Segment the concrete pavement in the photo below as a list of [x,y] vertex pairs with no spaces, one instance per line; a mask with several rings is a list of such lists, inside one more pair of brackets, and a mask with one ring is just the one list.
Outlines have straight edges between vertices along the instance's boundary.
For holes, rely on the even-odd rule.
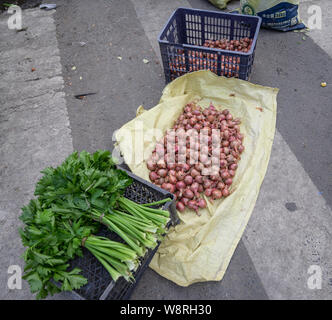
[[7,15],[0,15],[1,40],[0,45],[0,73],[1,77],[0,88],[0,188],[0,288],[0,299],[34,299],[27,283],[23,281],[21,290],[9,290],[7,284],[9,276],[8,269],[9,265],[18,265],[23,269],[23,261],[20,257],[24,250],[18,232],[18,227],[22,226],[18,218],[21,213],[20,208],[28,202],[33,196],[35,184],[40,176],[40,171],[47,166],[55,166],[62,162],[67,155],[73,151],[71,133],[65,98],[63,90],[64,83],[61,73],[62,72],[53,16],[53,12],[48,12],[37,10],[25,10],[23,18],[23,27],[27,27],[27,31],[17,32],[7,28]]
[[[1,232],[1,243],[12,243],[10,258],[3,259],[6,248],[1,246],[1,265],[0,286],[6,286],[8,263],[23,263],[17,257],[21,249],[15,231],[20,206],[30,198],[39,171],[43,166],[59,162],[73,149],[93,151],[98,148],[112,148],[112,133],[124,123],[134,117],[137,106],[143,104],[145,108],[153,107],[158,101],[165,83],[156,37],[173,10],[179,6],[214,9],[206,0],[177,1],[127,0],[121,2],[76,0],[70,2],[59,0],[56,14],[27,11],[27,17],[34,16],[28,29],[31,41],[24,39],[22,33],[4,35],[12,47],[1,46],[1,85],[1,115],[6,119],[1,124],[1,160],[9,168],[1,172],[1,231],[7,229],[11,232]],[[283,33],[261,30],[251,82],[279,88],[277,130],[268,171],[251,219],[222,281],[195,284],[187,288],[179,287],[150,270],[146,271],[133,294],[132,299],[332,299],[332,256],[330,250],[331,240],[331,203],[332,199],[331,176],[331,90],[319,87],[322,79],[331,84],[331,59],[332,45],[331,36],[327,29],[331,22],[331,3],[327,0],[319,2],[323,9],[323,29],[310,32],[305,41],[302,33]],[[310,290],[307,285],[308,269],[312,264],[322,267],[322,290]],[[1,290],[1,298],[32,298],[25,283],[23,291]],[[42,66],[37,68],[43,81],[23,82],[31,76],[30,68],[38,57]],[[16,98],[27,113],[13,113],[15,117],[7,121]],[[40,101],[35,103],[24,93],[40,91]],[[29,54],[34,56],[25,69],[17,62]],[[316,1],[305,1],[301,9],[303,18],[307,20],[307,8]],[[74,94],[97,92],[83,101],[75,99]],[[55,139],[49,139],[46,128],[59,128]],[[31,116],[43,118],[42,127],[38,121],[29,122],[30,110],[34,111]],[[27,134],[16,122],[33,129],[34,135]],[[56,94],[43,97],[42,92],[55,89]],[[39,136],[37,152],[31,139]],[[230,8],[238,7],[238,1],[232,1]],[[150,59],[150,64],[141,63],[143,58]],[[16,187],[23,187],[24,193],[16,192]],[[24,94],[14,95],[16,87]],[[8,95],[8,82],[11,88],[12,96]],[[34,159],[29,162],[22,161],[21,154],[24,159]],[[59,112],[55,111],[55,96]],[[18,150],[9,149],[8,145],[15,146]],[[21,57],[15,55],[23,50]]]

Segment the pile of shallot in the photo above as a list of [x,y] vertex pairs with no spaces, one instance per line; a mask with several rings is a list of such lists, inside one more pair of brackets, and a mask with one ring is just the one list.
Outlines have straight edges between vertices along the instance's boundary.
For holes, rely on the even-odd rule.
[[199,215],[199,209],[207,206],[206,198],[213,200],[228,196],[232,192],[231,187],[241,154],[244,150],[243,141],[244,136],[240,131],[240,119],[234,119],[231,113],[226,109],[219,111],[212,104],[207,108],[203,109],[193,101],[185,106],[183,112],[175,122],[173,128],[168,130],[162,140],[157,143],[147,163],[147,167],[150,171],[149,178],[155,184],[175,195],[177,202],[176,207],[178,211],[183,212],[186,207],[195,211]]
[[[183,49],[177,49],[176,54],[170,58],[169,65],[171,76],[171,80],[188,72],[208,69],[214,73],[228,77],[239,77],[239,72],[241,60],[239,55],[235,56],[224,54],[221,55],[221,60],[220,71],[218,72],[217,64],[218,60],[218,54],[214,52],[207,52],[195,50],[194,51],[188,50],[188,65],[186,65],[185,53]],[[205,40],[203,47],[206,47],[215,49],[239,52],[248,53],[252,47],[253,39],[247,37],[237,40],[230,40],[226,39],[214,40]]]
[[204,47],[215,48],[225,50],[236,51],[240,51],[246,53],[250,50],[254,39],[250,39],[247,37],[236,40],[230,40],[226,39],[216,40],[206,40],[204,44],[203,45]]

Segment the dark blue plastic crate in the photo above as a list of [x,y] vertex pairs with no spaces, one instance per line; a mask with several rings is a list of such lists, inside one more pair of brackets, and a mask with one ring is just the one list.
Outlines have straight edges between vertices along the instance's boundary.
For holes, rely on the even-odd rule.
[[[161,32],[158,39],[165,75],[166,83],[167,83],[184,74],[189,72],[208,69],[220,76],[235,77],[245,80],[249,79],[253,63],[257,39],[261,23],[261,18],[256,16],[252,16],[230,13],[184,8],[178,8],[172,15]],[[237,51],[233,51],[204,47],[205,40],[219,40],[223,39],[234,40],[238,40],[247,37],[253,40],[251,48],[247,53]]]

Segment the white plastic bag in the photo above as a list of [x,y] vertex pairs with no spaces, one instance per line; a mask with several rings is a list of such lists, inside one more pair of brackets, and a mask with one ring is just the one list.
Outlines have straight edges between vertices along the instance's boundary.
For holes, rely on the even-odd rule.
[[260,16],[262,19],[262,27],[274,29],[282,31],[288,31],[298,29],[302,29],[306,27],[301,21],[299,17],[298,9],[300,0],[241,0],[241,11],[243,14]]
[[227,3],[231,0],[207,0],[215,6],[219,8],[220,9],[225,9],[227,7]]

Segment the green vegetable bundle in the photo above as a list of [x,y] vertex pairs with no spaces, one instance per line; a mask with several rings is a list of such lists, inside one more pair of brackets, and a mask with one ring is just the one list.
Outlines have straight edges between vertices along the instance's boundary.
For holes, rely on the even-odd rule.
[[[139,265],[139,258],[145,255],[147,249],[156,247],[158,241],[166,231],[166,226],[169,220],[169,212],[164,210],[151,208],[151,206],[159,205],[172,199],[166,199],[153,203],[140,205],[122,196],[125,190],[133,181],[124,171],[117,169],[108,151],[99,150],[93,154],[83,151],[79,154],[75,151],[58,168],[47,168],[42,171],[43,176],[36,185],[35,194],[38,199],[31,200],[29,204],[22,209],[21,219],[25,225],[24,229],[20,229],[20,233],[24,246],[28,247],[23,256],[26,263],[24,279],[28,281],[32,292],[38,292],[37,298],[45,298],[47,295],[79,288],[87,282],[78,269],[69,270],[69,261],[76,256],[82,256],[82,246],[90,251],[108,271],[115,282],[121,275],[129,281],[134,279],[132,272],[136,270]],[[95,236],[102,223],[122,238],[125,243],[120,243],[103,237]],[[52,280],[59,282],[60,286],[56,286]]]

